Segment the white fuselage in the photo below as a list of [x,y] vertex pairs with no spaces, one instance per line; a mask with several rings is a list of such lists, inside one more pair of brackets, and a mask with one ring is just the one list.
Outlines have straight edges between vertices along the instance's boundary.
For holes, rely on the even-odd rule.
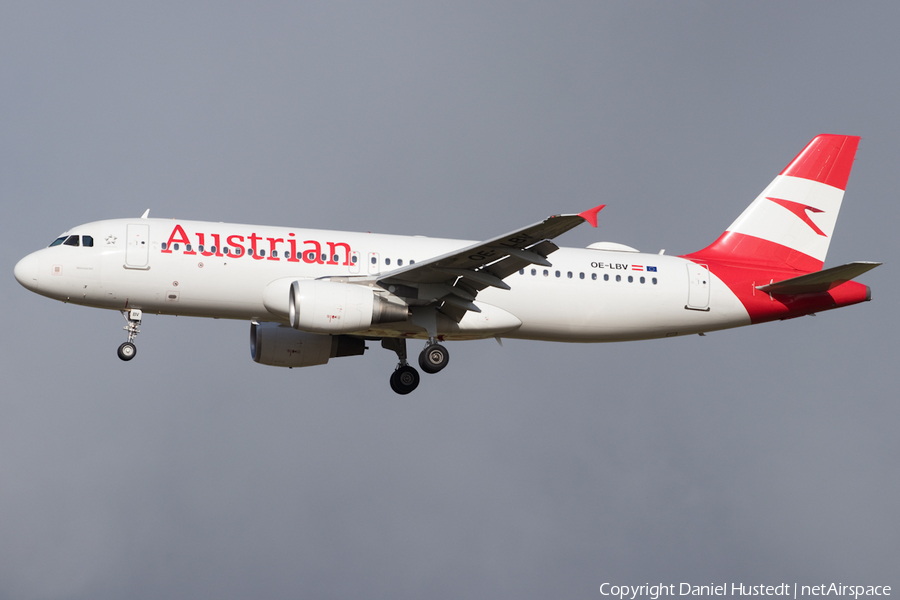
[[[82,305],[115,310],[140,309],[145,313],[286,322],[284,312],[270,310],[263,299],[271,282],[330,277],[362,277],[380,274],[470,245],[470,241],[421,237],[157,219],[120,219],[94,222],[73,228],[66,235],[91,236],[93,247],[59,245],[36,251],[18,263],[15,276],[29,289],[51,298]],[[553,267],[530,266],[504,279],[511,289],[488,288],[479,293],[475,302],[483,313],[470,312],[458,325],[438,322],[443,339],[467,339],[493,336],[567,342],[605,342],[667,337],[748,325],[751,318],[737,297],[709,271],[681,257],[589,249],[561,248],[548,257]],[[413,323],[360,331],[357,335],[427,337],[425,330]]]

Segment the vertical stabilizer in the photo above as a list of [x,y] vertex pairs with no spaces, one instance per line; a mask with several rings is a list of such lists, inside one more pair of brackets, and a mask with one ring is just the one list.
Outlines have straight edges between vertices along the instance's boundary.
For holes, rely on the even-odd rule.
[[687,258],[735,263],[752,263],[762,266],[793,269],[804,272],[818,271],[823,267],[860,137],[824,134],[813,139],[713,244]]

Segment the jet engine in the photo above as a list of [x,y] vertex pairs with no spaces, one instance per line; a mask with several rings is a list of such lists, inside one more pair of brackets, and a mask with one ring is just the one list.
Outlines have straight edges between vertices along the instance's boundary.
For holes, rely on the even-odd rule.
[[302,367],[326,364],[330,358],[361,355],[365,352],[365,340],[343,335],[324,335],[294,330],[286,326],[275,323],[260,323],[252,322],[250,334],[251,357],[257,363],[274,366],[289,367]]
[[406,321],[409,317],[409,309],[406,305],[388,301],[376,294],[372,288],[359,285],[318,280],[301,280],[292,282],[289,297],[289,314],[291,326],[298,330],[316,333],[344,333],[365,330],[374,324]]

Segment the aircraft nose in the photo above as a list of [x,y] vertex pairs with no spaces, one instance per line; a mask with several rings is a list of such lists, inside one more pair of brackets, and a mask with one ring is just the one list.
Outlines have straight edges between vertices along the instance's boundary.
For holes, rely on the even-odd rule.
[[21,259],[14,268],[14,275],[18,282],[24,287],[32,291],[36,291],[38,284],[39,262],[39,258],[36,253],[32,253]]

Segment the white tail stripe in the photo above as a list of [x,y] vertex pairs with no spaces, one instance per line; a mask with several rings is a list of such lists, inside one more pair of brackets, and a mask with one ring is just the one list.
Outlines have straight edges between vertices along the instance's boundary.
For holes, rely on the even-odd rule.
[[[727,231],[753,236],[785,246],[824,262],[840,209],[844,191],[834,187],[808,179],[779,175],[729,227]],[[798,215],[768,198],[774,198],[814,208],[821,212],[807,210],[806,215],[825,235],[821,235]]]

